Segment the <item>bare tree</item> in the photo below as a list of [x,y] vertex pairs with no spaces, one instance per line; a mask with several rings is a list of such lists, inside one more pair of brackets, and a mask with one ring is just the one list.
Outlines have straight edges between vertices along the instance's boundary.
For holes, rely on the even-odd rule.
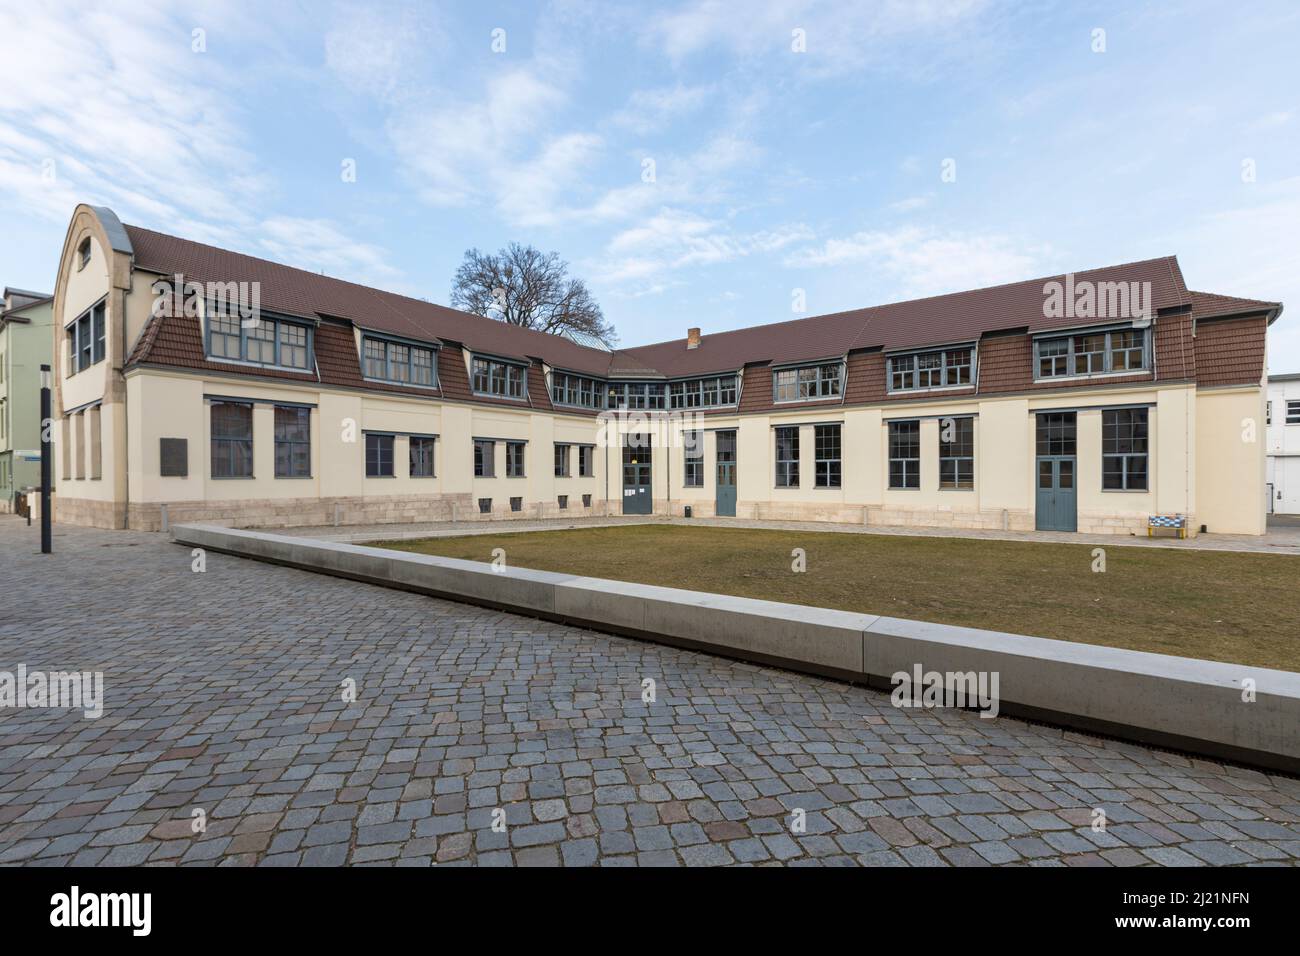
[[595,342],[609,348],[618,340],[614,327],[605,321],[602,311],[581,280],[568,276],[568,264],[555,252],[543,253],[533,247],[512,243],[495,254],[485,254],[474,248],[468,249],[454,279],[451,300],[454,307],[532,329],[561,335],[583,344]]

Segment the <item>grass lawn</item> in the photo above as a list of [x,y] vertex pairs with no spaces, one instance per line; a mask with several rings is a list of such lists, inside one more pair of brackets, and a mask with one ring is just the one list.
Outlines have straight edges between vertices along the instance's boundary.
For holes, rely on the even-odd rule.
[[[1292,556],[1115,546],[1106,548],[1106,573],[1093,573],[1092,546],[842,533],[641,525],[385,542],[380,547],[489,562],[493,548],[501,547],[515,566],[826,607],[1273,668],[1300,671],[1300,558]],[[791,572],[791,551],[798,546],[807,552],[807,572]]]
[[[724,528],[691,528],[646,524],[616,527],[376,542],[385,548],[489,562],[494,548],[503,548],[512,566],[722,593],[1017,633],[1300,672],[1300,558],[1283,555],[1106,547],[1106,572],[1092,572],[1092,545],[1035,544],[1031,542]],[[807,550],[807,571],[797,575],[789,568],[794,547]]]

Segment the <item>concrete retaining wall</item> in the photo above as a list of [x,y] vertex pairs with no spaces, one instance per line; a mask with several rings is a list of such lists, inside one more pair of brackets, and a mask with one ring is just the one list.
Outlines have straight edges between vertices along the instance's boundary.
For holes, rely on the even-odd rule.
[[[496,573],[489,564],[205,525],[173,526],[172,537],[179,543],[647,639],[887,688],[894,674],[920,668],[950,675],[969,672],[998,674],[1000,712],[1300,774],[1300,674],[1024,636],[668,588],[514,568]],[[1245,700],[1247,681],[1254,681],[1254,700]]]

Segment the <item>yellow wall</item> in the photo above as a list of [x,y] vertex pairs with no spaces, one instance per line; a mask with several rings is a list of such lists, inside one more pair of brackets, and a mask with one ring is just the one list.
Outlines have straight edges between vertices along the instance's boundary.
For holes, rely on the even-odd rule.
[[[135,370],[127,375],[128,406],[131,410],[130,463],[132,502],[159,503],[186,501],[263,501],[279,498],[422,495],[464,495],[493,498],[493,511],[508,512],[510,497],[523,497],[526,503],[554,503],[558,494],[570,495],[569,509],[578,510],[584,492],[602,498],[604,458],[597,453],[592,477],[578,477],[578,444],[594,444],[597,426],[594,419],[552,416],[528,410],[487,408],[291,385],[270,385],[158,370]],[[245,479],[211,478],[210,415],[204,395],[253,400],[254,477]],[[312,473],[310,478],[277,478],[274,474],[274,402],[312,404]],[[394,443],[394,477],[365,477],[364,436],[367,430],[398,433]],[[409,434],[436,435],[434,478],[410,477],[407,438]],[[189,477],[160,477],[160,438],[188,438]],[[496,478],[473,478],[473,443],[475,437],[496,439]],[[505,442],[508,438],[526,442],[524,478],[505,478]],[[571,443],[571,477],[554,476],[554,442]]]
[[[678,445],[669,449],[672,502],[712,505],[716,492],[716,430],[736,427],[739,439],[738,513],[744,516],[867,520],[874,523],[1022,529],[1033,527],[1035,506],[1036,412],[1059,409],[1077,412],[1077,509],[1081,531],[1141,531],[1149,514],[1196,514],[1196,391],[1185,385],[1061,391],[1041,395],[916,402],[888,407],[844,408],[838,406],[743,417],[711,416],[705,419],[705,485],[700,488],[683,488],[685,451]],[[1149,405],[1149,486],[1147,491],[1115,491],[1102,489],[1102,407]],[[947,489],[939,487],[939,434],[942,417],[974,417],[975,479],[972,489]],[[921,453],[919,489],[888,488],[888,421],[920,419]],[[815,423],[841,422],[842,488],[815,488]],[[797,488],[775,488],[775,428],[783,426],[799,427],[801,483]],[[656,468],[656,499],[664,498],[660,470]],[[690,421],[677,429],[698,427]]]
[[1195,441],[1200,453],[1196,459],[1195,478],[1199,504],[1198,519],[1212,533],[1263,534],[1266,522],[1264,394],[1262,387],[1206,390],[1197,393],[1195,407]]

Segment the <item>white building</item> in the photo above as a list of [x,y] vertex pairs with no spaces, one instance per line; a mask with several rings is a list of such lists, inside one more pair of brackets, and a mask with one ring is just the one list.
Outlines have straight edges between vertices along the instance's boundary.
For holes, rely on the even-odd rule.
[[1267,478],[1271,513],[1288,514],[1300,514],[1300,372],[1269,376],[1266,396],[1267,450]]

